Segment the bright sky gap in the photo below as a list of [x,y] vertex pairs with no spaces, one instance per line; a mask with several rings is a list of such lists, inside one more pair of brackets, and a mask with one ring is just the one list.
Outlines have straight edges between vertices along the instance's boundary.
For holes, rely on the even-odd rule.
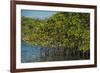
[[41,19],[45,19],[50,17],[56,13],[55,11],[49,11],[37,10],[21,10],[21,16],[23,16],[31,18]]

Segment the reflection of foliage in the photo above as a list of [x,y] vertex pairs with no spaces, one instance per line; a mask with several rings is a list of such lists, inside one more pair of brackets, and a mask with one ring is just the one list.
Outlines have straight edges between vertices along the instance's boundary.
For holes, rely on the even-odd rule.
[[47,19],[42,20],[38,19],[33,19],[25,17],[22,17],[22,40],[23,40],[31,44],[32,45],[38,45],[43,47],[58,48],[64,48],[74,50],[76,49],[82,52],[83,53],[87,52],[88,50],[89,52],[89,43],[90,39],[89,34],[90,36],[90,32],[89,29],[90,31],[89,25],[90,27],[89,23],[90,25],[89,19],[90,21],[89,14],[87,13],[74,13],[68,12],[70,13],[64,12],[59,12],[55,14],[54,15]]

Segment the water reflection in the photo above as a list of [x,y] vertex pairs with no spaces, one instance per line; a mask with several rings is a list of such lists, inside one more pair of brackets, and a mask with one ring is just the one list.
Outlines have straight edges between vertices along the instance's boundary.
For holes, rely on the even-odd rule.
[[21,47],[21,61],[22,63],[33,62],[37,62],[52,61],[57,61],[72,60],[78,60],[82,59],[80,60],[89,59],[90,55],[89,57],[89,53],[87,57],[86,55],[87,58],[82,57],[80,52],[76,51],[77,52],[71,52],[71,50],[67,50],[65,47],[65,49],[61,48],[62,49],[47,48],[48,47],[45,48],[37,46],[31,46],[26,43],[23,41],[22,40]]

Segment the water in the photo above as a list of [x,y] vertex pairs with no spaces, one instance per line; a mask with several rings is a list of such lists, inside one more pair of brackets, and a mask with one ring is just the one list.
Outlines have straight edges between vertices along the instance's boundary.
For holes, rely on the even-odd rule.
[[80,60],[89,59],[90,57],[87,53],[85,57],[80,56],[83,54],[77,51],[75,52],[77,53],[71,53],[71,50],[69,50],[65,48],[63,48],[65,49],[61,48],[58,50],[59,49],[49,48],[45,48],[38,46],[30,46],[27,42],[26,44],[23,40],[21,43],[21,61],[22,63],[37,62],[53,61],[57,61],[72,60]]
[[31,46],[24,42],[22,42],[21,47],[21,60],[22,64],[24,62],[34,62],[39,61],[40,53],[40,47],[36,46]]

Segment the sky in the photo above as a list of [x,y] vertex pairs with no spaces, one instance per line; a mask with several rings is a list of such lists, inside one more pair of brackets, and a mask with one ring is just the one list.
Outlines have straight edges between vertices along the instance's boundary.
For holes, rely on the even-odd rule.
[[48,11],[38,10],[21,10],[21,16],[23,16],[33,18],[37,18],[35,19],[39,18],[37,19],[43,19],[48,18],[57,12],[52,11]]

